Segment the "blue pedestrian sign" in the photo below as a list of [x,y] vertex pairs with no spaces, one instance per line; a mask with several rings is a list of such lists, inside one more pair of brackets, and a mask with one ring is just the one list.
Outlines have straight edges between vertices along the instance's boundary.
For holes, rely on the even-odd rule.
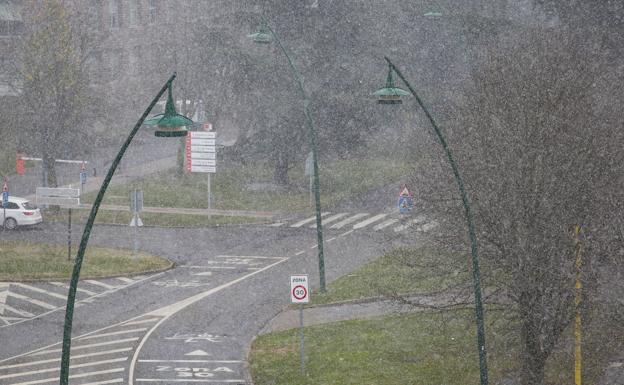
[[8,186],[5,180],[2,190],[2,206],[5,207],[8,205],[9,196]]
[[399,194],[398,203],[398,209],[401,214],[405,214],[409,212],[413,207],[413,195],[404,184]]
[[86,184],[87,180],[87,175],[85,171],[81,171],[80,174],[80,181],[82,185]]

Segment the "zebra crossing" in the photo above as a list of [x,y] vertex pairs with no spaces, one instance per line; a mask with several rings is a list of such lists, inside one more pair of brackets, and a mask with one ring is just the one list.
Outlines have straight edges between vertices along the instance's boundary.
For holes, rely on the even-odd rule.
[[[162,318],[145,315],[140,317],[81,336],[72,338],[69,377],[71,384],[90,385],[119,384],[127,383],[128,373],[128,368],[137,345],[150,329]],[[10,385],[58,384],[59,380],[62,345],[58,343],[24,355],[5,360],[0,362],[0,383]]]
[[[403,215],[396,213],[363,213],[342,212],[338,213],[324,212],[321,213],[322,223],[324,230],[346,230],[350,231],[367,229],[371,231],[390,231],[396,233],[412,231],[421,232],[426,232],[434,228],[439,224],[434,220],[429,220],[424,214],[414,215]],[[286,221],[282,221],[269,224],[268,226],[273,227],[308,228],[316,229],[316,216],[312,216],[289,223]]]
[[[34,283],[18,282],[0,282],[0,328],[4,327],[53,312],[65,307],[69,285],[63,282],[51,281]],[[91,279],[80,281],[77,290],[76,303],[89,302],[98,297],[127,287],[150,278],[151,276],[141,275],[130,278],[122,277],[93,280]]]

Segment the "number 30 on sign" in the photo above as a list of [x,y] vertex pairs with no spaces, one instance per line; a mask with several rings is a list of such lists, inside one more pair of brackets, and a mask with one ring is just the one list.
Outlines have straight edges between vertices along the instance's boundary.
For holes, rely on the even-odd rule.
[[291,303],[309,303],[308,275],[294,275],[290,277]]

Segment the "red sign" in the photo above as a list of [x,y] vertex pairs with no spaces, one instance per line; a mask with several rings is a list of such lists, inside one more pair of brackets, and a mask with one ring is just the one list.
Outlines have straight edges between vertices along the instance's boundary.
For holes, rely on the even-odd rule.
[[25,162],[23,158],[22,160],[22,154],[20,153],[17,154],[16,163],[16,173],[19,175],[24,175],[25,171]]

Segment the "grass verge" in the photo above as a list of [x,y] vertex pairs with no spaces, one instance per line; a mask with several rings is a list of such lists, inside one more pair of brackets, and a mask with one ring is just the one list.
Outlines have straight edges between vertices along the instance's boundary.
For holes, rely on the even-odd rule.
[[[35,244],[19,241],[0,241],[0,281],[41,280],[56,279],[65,280],[70,278],[75,260],[68,261],[67,254],[67,246],[48,244]],[[134,259],[134,252],[130,250],[95,247],[88,246],[81,270],[81,279],[136,274],[165,269],[171,266],[171,262],[164,258],[140,252]]]
[[459,257],[431,249],[411,247],[400,247],[365,265],[356,271],[340,278],[328,285],[326,292],[322,294],[318,293],[311,295],[311,304],[315,305],[387,295],[397,295],[420,294],[445,290],[468,281],[469,277],[469,271],[460,271]]
[[[271,164],[267,162],[254,162],[253,164],[227,167],[223,166],[211,179],[212,207],[216,209],[267,211],[311,211],[308,187],[309,177],[303,175],[303,170],[292,169],[289,175],[292,183],[287,189],[273,185]],[[207,175],[197,173],[178,175],[173,168],[135,181],[124,185],[110,185],[104,197],[104,204],[128,205],[130,191],[135,188],[143,190],[145,207],[168,207],[207,208]],[[351,196],[359,195],[375,187],[395,181],[407,173],[408,168],[406,162],[374,159],[359,159],[357,160],[340,160],[323,163],[320,170],[322,203],[323,207],[332,205]],[[96,195],[95,191],[83,195],[82,202],[92,203]]]
[[[479,373],[477,351],[475,346],[474,315],[471,310],[457,310],[450,312],[435,313],[429,312],[362,320],[347,321],[305,328],[306,376],[300,374],[299,347],[299,330],[295,329],[261,336],[254,341],[250,355],[252,375],[255,385],[323,385],[327,384],[356,385],[366,384],[385,385],[407,384],[414,385],[445,384],[450,385],[479,384]],[[504,331],[507,325],[501,324],[494,326],[490,325],[487,338],[490,343],[490,357],[496,358],[489,361],[489,374],[494,383],[512,375],[517,366],[517,360],[512,359],[513,350],[508,349],[511,342]]]

